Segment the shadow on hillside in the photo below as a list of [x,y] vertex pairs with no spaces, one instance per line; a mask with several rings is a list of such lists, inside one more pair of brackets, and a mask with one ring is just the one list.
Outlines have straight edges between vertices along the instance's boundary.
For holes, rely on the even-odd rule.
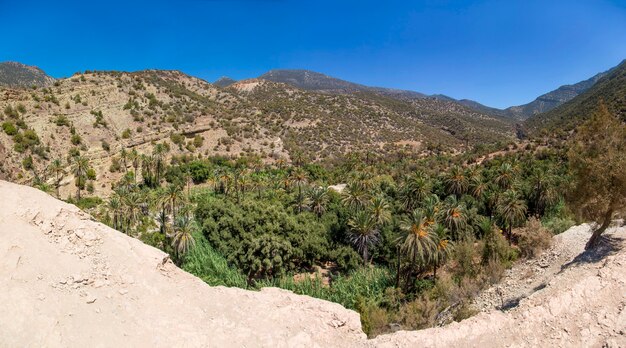
[[584,264],[596,263],[611,255],[616,253],[623,248],[624,238],[621,238],[608,235],[610,236],[601,236],[597,246],[591,250],[587,250],[578,255],[571,261],[561,266],[561,270],[559,273],[572,266]]

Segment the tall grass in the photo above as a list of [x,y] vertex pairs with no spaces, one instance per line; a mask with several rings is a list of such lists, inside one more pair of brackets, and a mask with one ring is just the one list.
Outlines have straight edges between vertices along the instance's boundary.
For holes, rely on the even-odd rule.
[[347,275],[334,278],[330,286],[324,286],[319,276],[313,279],[307,278],[298,282],[294,281],[293,276],[285,276],[279,279],[262,281],[256,283],[256,288],[272,286],[292,291],[298,294],[305,295],[338,303],[347,308],[356,309],[359,298],[365,298],[375,303],[380,303],[384,295],[385,289],[393,285],[394,277],[388,269],[380,267],[373,268],[364,268],[356,270]]
[[234,287],[247,288],[247,284],[246,277],[240,271],[233,267],[229,266],[227,260],[210,246],[204,237],[200,235],[195,235],[196,244],[186,256],[183,266],[183,269],[197,276],[207,283],[212,286],[225,285],[223,286]]

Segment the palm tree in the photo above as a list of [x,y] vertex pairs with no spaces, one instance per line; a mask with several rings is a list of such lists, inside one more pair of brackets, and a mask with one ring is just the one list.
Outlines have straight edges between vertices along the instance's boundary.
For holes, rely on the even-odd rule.
[[72,171],[75,177],[75,184],[77,188],[77,200],[81,200],[80,194],[81,188],[85,187],[84,186],[84,182],[87,172],[89,168],[89,162],[87,158],[79,155],[79,156],[72,157],[73,164]]
[[154,165],[154,161],[152,156],[148,156],[143,154],[140,157],[141,159],[142,177],[145,184],[151,187],[153,187],[153,177],[152,170]]
[[128,157],[134,169],[134,183],[136,186],[137,182],[137,176],[139,175],[138,170],[140,162],[140,156],[137,151],[137,150],[133,148],[131,152],[129,153]]
[[293,169],[290,175],[289,180],[293,185],[297,187],[298,191],[298,200],[301,201],[302,199],[302,190],[303,186],[307,183],[308,179],[307,174],[302,168],[298,167]]
[[391,219],[391,213],[389,204],[385,198],[381,195],[376,195],[378,196],[373,197],[371,201],[370,210],[372,216],[377,226],[381,227],[388,223]]
[[446,191],[450,194],[459,197],[467,192],[468,186],[468,180],[462,168],[458,166],[454,166],[449,169],[448,175],[444,179],[444,183],[446,187]]
[[500,198],[497,207],[497,212],[506,229],[509,242],[510,245],[512,241],[512,228],[524,221],[527,208],[526,203],[520,199],[516,191],[512,190],[507,190]]
[[401,196],[402,202],[406,211],[409,212],[413,211],[424,199],[430,195],[431,191],[431,185],[426,176],[422,172],[418,172],[407,178],[401,190]]
[[59,193],[60,183],[65,172],[61,159],[54,159],[50,164],[48,168],[48,170],[51,174],[55,176],[55,182],[56,194],[57,198],[61,197]]
[[167,195],[167,200],[169,203],[173,219],[173,221],[177,221],[176,220],[177,205],[183,202],[185,198],[182,188],[178,185],[174,184],[171,184],[166,187],[165,192],[166,197]]
[[506,190],[510,189],[512,187],[515,177],[516,169],[509,163],[503,163],[498,169],[497,174],[494,180],[495,182],[501,189]]
[[376,228],[376,222],[370,213],[362,210],[356,212],[348,221],[349,232],[348,234],[350,242],[355,246],[362,256],[364,264],[367,264],[369,257],[369,248],[379,242],[379,232]]
[[161,174],[164,168],[164,157],[166,150],[165,145],[161,143],[156,143],[153,149],[153,154],[155,167],[156,185],[160,185]]
[[366,191],[364,187],[360,182],[356,181],[351,181],[342,192],[342,202],[348,207],[355,211],[359,211],[363,209],[369,200],[369,196]]
[[186,254],[195,244],[195,240],[193,234],[196,228],[195,224],[193,220],[185,216],[182,216],[178,219],[177,219],[174,225],[174,231],[172,241],[172,246],[176,253],[178,258],[182,255]]
[[264,185],[264,179],[261,175],[261,174],[257,172],[252,175],[251,176],[251,189],[257,192],[257,198],[261,200],[261,196]]
[[478,200],[482,200],[483,199],[488,188],[488,184],[487,183],[483,181],[482,177],[478,176],[473,176],[470,180],[469,186],[471,195]]
[[319,220],[326,210],[326,205],[328,202],[328,195],[327,190],[322,187],[313,187],[309,192],[309,199],[311,203],[311,209],[317,216]]
[[458,201],[455,196],[449,196],[446,200],[445,205],[446,209],[443,213],[443,222],[445,227],[451,231],[456,240],[458,240],[462,237],[466,237],[465,234],[461,235],[465,230],[467,226],[467,212],[464,204]]
[[113,228],[117,230],[121,227],[120,224],[120,215],[121,203],[119,198],[117,195],[113,195],[109,200],[108,205],[109,209],[112,211],[113,217]]
[[418,208],[404,217],[400,223],[400,227],[407,235],[401,247],[401,249],[408,257],[412,264],[418,265],[420,267],[426,266],[432,259],[432,255],[436,247],[436,237],[432,231],[431,227],[427,224],[427,220],[423,213]]
[[540,169],[534,169],[530,177],[530,186],[531,184],[529,199],[529,209],[534,215],[541,216],[544,214],[547,207],[557,202],[558,198],[558,195],[554,189],[554,177],[544,170]]
[[128,153],[125,148],[122,148],[120,155],[121,161],[122,159],[122,165],[123,163],[125,173],[127,173],[128,169],[127,170]]
[[437,224],[432,227],[435,236],[436,234],[436,247],[432,255],[433,271],[433,276],[436,280],[437,275],[436,275],[438,267],[444,264],[448,260],[452,253],[454,247],[454,243],[449,239],[447,229],[443,225]]
[[127,215],[127,228],[126,233],[130,235],[130,231],[131,227],[135,224],[138,219],[139,214],[143,202],[140,194],[136,192],[131,191],[127,191],[128,193],[122,196],[123,202]]
[[440,208],[441,204],[439,198],[436,194],[432,194],[423,200],[422,207],[422,211],[425,216],[428,225],[433,225],[436,223]]

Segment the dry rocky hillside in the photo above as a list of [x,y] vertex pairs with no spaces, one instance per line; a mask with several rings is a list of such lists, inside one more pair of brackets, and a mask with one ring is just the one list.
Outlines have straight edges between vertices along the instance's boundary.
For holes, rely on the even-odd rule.
[[[336,304],[271,288],[256,292],[224,287],[209,287],[197,278],[175,267],[162,252],[98,223],[75,207],[57,200],[36,189],[0,181],[0,196],[5,197],[0,204],[0,305],[4,309],[0,319],[0,346],[13,347],[143,346],[148,347],[176,346],[193,347],[220,346],[309,347],[390,347],[411,346],[438,347],[457,346],[480,347],[576,347],[625,347],[626,340],[626,227],[612,228],[595,252],[583,252],[584,241],[590,236],[589,227],[584,225],[573,228],[555,238],[553,247],[534,263],[522,264],[523,272],[511,271],[500,286],[507,287],[513,284],[510,296],[519,299],[504,312],[491,308],[496,290],[487,290],[476,302],[484,304],[485,312],[466,320],[443,327],[411,332],[402,331],[367,340],[360,327],[358,314]],[[536,286],[530,292],[526,284]]]
[[[156,143],[166,144],[166,159],[175,155],[200,156],[214,155],[229,156],[245,154],[258,156],[267,163],[280,158],[289,159],[297,153],[312,161],[330,159],[352,151],[372,151],[382,154],[403,150],[419,153],[436,150],[455,151],[471,144],[509,140],[513,138],[513,127],[507,121],[482,114],[455,103],[435,100],[404,101],[375,94],[332,95],[302,90],[285,84],[256,79],[243,81],[222,88],[176,71],[150,71],[132,72],[86,72],[45,84],[41,87],[0,87],[0,178],[30,184],[35,176],[51,182],[45,170],[53,159],[61,159],[65,165],[70,154],[80,153],[89,159],[97,174],[96,194],[107,194],[111,183],[123,176],[121,171],[108,171],[114,159],[119,159],[121,148],[137,150],[139,154],[151,154]],[[62,183],[62,196],[67,197],[73,179],[69,174]]]

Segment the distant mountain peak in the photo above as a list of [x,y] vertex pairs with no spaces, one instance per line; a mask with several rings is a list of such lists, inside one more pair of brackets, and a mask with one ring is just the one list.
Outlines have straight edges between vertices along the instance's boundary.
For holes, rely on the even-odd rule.
[[220,87],[227,87],[237,82],[237,80],[235,80],[227,76],[223,76],[213,82],[213,85]]
[[29,87],[33,86],[44,87],[54,84],[55,79],[47,75],[44,71],[37,67],[23,64],[22,63],[9,61],[0,63],[0,86],[15,87]]

